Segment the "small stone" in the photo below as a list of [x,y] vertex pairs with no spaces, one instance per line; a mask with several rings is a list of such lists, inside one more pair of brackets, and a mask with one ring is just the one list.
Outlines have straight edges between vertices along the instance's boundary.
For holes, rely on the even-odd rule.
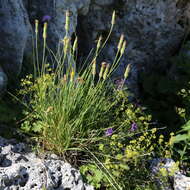
[[[190,190],[190,177],[186,177],[186,176],[181,174],[178,167],[177,169],[176,164],[172,159],[168,159],[164,158],[165,159],[154,159],[151,161],[151,165],[150,167],[152,172],[152,176],[156,183],[158,188],[158,190]],[[167,175],[163,177],[160,177],[160,171],[163,169],[165,169]],[[173,170],[175,166],[176,170],[173,172]],[[173,175],[169,175],[171,174],[172,171]]]

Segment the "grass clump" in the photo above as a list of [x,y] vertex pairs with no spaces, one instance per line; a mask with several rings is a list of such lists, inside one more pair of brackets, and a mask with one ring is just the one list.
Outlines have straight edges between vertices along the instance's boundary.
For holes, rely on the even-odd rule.
[[[68,35],[69,27],[69,15],[66,13],[66,23],[65,25],[66,35],[59,45],[57,53],[55,54],[49,49],[46,43],[47,35],[47,23],[44,23],[43,34],[43,55],[41,61],[41,65],[38,55],[38,21],[36,21],[35,35],[36,37],[35,60],[34,75],[30,75],[22,80],[23,89],[19,92],[29,99],[25,104],[28,109],[25,113],[27,118],[22,125],[22,129],[35,136],[38,140],[46,149],[54,151],[58,153],[63,153],[66,151],[75,149],[81,150],[89,146],[101,138],[104,131],[110,122],[112,113],[110,111],[115,104],[114,100],[110,95],[111,89],[108,82],[111,75],[118,63],[124,51],[126,44],[124,40],[120,41],[120,47],[116,56],[114,63],[111,65],[107,63],[103,62],[99,73],[97,73],[97,58],[100,52],[109,38],[110,33],[103,44],[101,38],[97,44],[94,54],[85,67],[77,72],[76,60],[77,44],[77,37],[72,46],[71,39]],[[48,62],[47,54],[53,58],[53,64],[56,68],[52,69]],[[112,30],[115,20],[115,13],[113,13],[110,32]]]

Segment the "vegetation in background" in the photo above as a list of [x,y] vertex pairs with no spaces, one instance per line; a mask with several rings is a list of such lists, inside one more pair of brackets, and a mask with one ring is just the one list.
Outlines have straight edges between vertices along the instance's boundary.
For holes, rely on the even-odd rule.
[[158,120],[158,123],[167,127],[167,128],[165,133],[167,137],[169,133],[173,132],[177,135],[172,139],[173,147],[173,153],[174,151],[173,159],[180,161],[180,167],[185,171],[187,175],[190,175],[189,167],[190,159],[189,161],[190,144],[189,139],[190,135],[189,131],[190,101],[189,95],[190,89],[189,83],[190,79],[190,67],[189,63],[190,59],[189,54],[189,42],[187,42],[182,48],[179,54],[171,59],[169,63],[170,67],[161,68],[157,68],[156,72],[152,74],[144,75],[141,76],[142,87],[143,91],[143,95],[142,102],[149,108],[149,112],[153,115],[153,118]]
[[180,96],[178,92],[183,88],[188,88],[188,83],[190,80],[190,67],[189,62],[190,58],[186,52],[189,48],[189,44],[186,44],[181,52],[176,56],[171,59],[170,62],[164,65],[160,66],[159,65],[150,72],[152,73],[147,73],[141,74],[140,80],[141,90],[142,95],[141,100],[146,107],[149,108],[149,112],[153,115],[154,120],[158,120],[161,125],[167,126],[167,134],[178,131],[180,128],[180,126],[184,124],[184,121],[178,113],[178,111],[187,107],[187,103],[182,96]]

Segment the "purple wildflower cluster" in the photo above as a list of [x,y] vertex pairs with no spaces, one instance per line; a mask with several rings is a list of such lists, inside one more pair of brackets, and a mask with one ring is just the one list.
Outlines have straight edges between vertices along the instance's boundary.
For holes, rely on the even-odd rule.
[[137,130],[138,128],[138,127],[137,123],[133,122],[131,126],[130,131],[133,132]]
[[42,18],[42,22],[49,22],[51,20],[51,16],[47,15],[44,15]]
[[122,90],[124,82],[124,79],[117,79],[115,82],[116,89],[118,90]]
[[111,136],[113,133],[113,128],[108,128],[105,132],[105,136]]

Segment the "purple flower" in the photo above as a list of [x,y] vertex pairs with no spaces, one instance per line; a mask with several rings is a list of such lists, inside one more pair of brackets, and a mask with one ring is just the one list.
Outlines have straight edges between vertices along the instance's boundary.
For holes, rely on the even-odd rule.
[[122,90],[124,83],[124,79],[119,79],[115,81],[116,89],[118,90]]
[[134,121],[131,126],[130,131],[132,132],[136,130],[137,130],[138,127],[136,123]]
[[107,136],[111,136],[113,133],[113,128],[108,128],[105,132],[106,137]]
[[44,15],[42,19],[42,22],[47,22],[51,20],[51,16],[47,15]]

